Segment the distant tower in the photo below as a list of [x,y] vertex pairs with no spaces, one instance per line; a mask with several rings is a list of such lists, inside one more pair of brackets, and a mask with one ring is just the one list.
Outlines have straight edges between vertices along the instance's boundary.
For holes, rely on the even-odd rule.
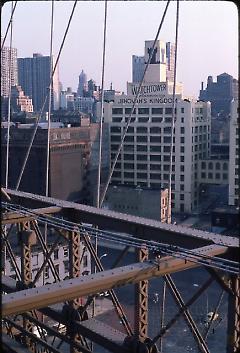
[[[1,51],[1,96],[6,97],[10,96],[9,95],[9,79],[11,82],[11,86],[15,86],[18,84],[17,57],[17,49],[15,48],[4,47]],[[11,67],[10,77],[9,75],[9,69]]]
[[80,76],[79,77],[79,83],[77,92],[78,96],[84,97],[82,96],[84,96],[84,92],[88,91],[87,90],[87,76],[82,69]]
[[145,65],[145,60],[144,56],[140,56],[134,55],[132,57],[132,82],[136,83],[141,82],[143,76]]
[[174,71],[175,53],[175,44],[171,43],[172,42],[167,42],[166,45],[166,76],[167,80],[173,82],[174,80]]

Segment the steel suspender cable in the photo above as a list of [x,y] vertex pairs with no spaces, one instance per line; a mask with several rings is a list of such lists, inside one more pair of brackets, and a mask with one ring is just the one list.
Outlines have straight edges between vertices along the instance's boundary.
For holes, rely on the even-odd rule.
[[51,125],[50,127],[51,121],[51,110],[52,98],[53,78],[52,72],[53,66],[53,35],[54,15],[54,0],[52,0],[51,15],[51,26],[50,45],[50,77],[49,96],[48,116],[48,124],[47,143],[47,151],[46,170],[46,183],[45,196],[49,196],[49,169],[50,149],[50,131]]
[[[35,136],[37,131],[38,125],[44,109],[44,107],[46,103],[48,95],[48,93],[47,92],[41,111],[36,120],[35,126],[31,139],[26,155],[24,160],[23,165],[18,178],[16,186],[16,190],[18,190],[19,187],[21,182],[22,176],[24,172],[26,165],[30,152]],[[53,70],[52,75],[52,80],[58,63],[63,47],[72,19],[75,9],[75,8],[77,4],[77,0],[75,0],[73,7],[64,35],[59,51]]]
[[100,194],[101,178],[101,174],[102,154],[102,138],[103,118],[103,114],[104,106],[103,108],[104,102],[104,83],[105,63],[106,43],[106,38],[107,18],[107,0],[105,0],[105,7],[104,22],[104,26],[103,47],[102,68],[101,93],[101,114],[100,118],[99,135],[99,160],[98,169],[97,190],[97,196],[96,207],[100,208]]
[[175,115],[176,117],[175,111],[176,103],[175,99],[176,91],[176,80],[177,60],[178,39],[179,18],[179,0],[177,0],[176,22],[175,43],[175,49],[174,68],[174,72],[173,93],[172,113],[171,134],[170,155],[170,163],[169,178],[168,189],[167,210],[167,223],[171,223],[171,191],[172,185],[171,187],[172,177],[173,155],[174,135],[175,135],[174,131],[175,125]]
[[157,32],[154,42],[152,46],[148,61],[145,67],[144,73],[137,91],[129,117],[122,138],[118,149],[112,166],[109,174],[107,182],[103,191],[103,192],[100,203],[100,207],[101,207],[106,195],[107,190],[109,186],[113,172],[123,145],[127,131],[131,121],[132,115],[134,111],[136,103],[140,93],[142,85],[143,85],[144,78],[149,65],[153,55],[153,48],[154,48],[158,38],[161,29],[165,18],[166,14],[170,1],[171,0],[168,0]]
[[16,1],[13,8],[12,7],[11,15],[6,31],[4,38],[1,44],[1,50],[3,49],[7,36],[10,26],[12,22],[12,20],[15,10],[17,3],[17,1]]
[[[8,121],[7,128],[7,136],[6,155],[6,160],[5,179],[5,186],[7,189],[8,185],[9,163],[9,147],[10,131],[11,111],[11,95],[12,77],[14,73],[13,74],[12,59],[12,42],[13,22],[13,16],[11,16],[10,21],[10,39],[9,54],[8,61],[9,65],[8,72],[8,78],[9,82],[8,89],[8,118],[7,123]],[[12,2],[12,15],[13,13],[13,0]]]

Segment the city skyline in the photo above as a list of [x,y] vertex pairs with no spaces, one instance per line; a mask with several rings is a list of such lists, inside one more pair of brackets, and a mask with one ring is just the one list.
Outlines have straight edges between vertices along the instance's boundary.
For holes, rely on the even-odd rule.
[[[193,2],[180,2],[179,41],[177,79],[183,83],[184,94],[198,97],[201,81],[205,82],[208,75],[215,77],[224,72],[226,72],[238,79],[238,57],[237,53],[238,31],[237,9],[233,3],[223,1]],[[143,55],[143,49],[144,41],[154,39],[166,2],[141,2],[137,1],[121,2],[115,2],[109,1],[108,8],[105,89],[109,88],[112,81],[114,89],[126,92],[126,81],[131,82],[131,67],[132,55]],[[78,78],[82,70],[99,85],[101,81],[102,49],[104,1],[97,2],[79,1],[73,19],[60,60],[59,76],[65,90],[69,85],[76,92],[78,84]],[[51,1],[47,2],[21,2],[17,4],[13,22],[13,47],[17,48],[19,57],[31,57],[34,52],[39,52],[45,55],[49,55]],[[58,53],[59,48],[73,4],[73,1],[55,3],[54,30],[54,55]],[[165,41],[174,42],[176,2],[170,4],[159,38]],[[2,37],[5,33],[6,27],[10,17],[11,3],[6,3],[2,10]],[[47,26],[42,26],[41,13],[44,13]],[[28,40],[22,40],[24,32],[28,34]],[[124,18],[124,26],[123,26],[120,18]],[[27,13],[28,21],[23,20]],[[7,38],[5,45],[9,44],[9,38]],[[145,19],[151,17],[151,22]]]

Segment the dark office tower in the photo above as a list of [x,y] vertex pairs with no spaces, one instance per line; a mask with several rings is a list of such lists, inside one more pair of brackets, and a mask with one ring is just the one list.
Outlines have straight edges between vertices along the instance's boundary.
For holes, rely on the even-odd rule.
[[[33,103],[34,111],[40,112],[42,108],[49,89],[50,83],[50,56],[44,56],[40,54],[34,53],[32,58],[18,58],[18,79],[19,83],[24,91],[26,95],[32,98]],[[59,108],[59,102],[60,88],[59,81],[58,68],[57,66],[53,79],[52,102],[52,109],[55,110]],[[48,111],[48,101],[48,97],[44,106],[44,111]],[[54,67],[55,61],[53,57],[52,58],[53,67]]]
[[1,96],[3,97],[7,97],[9,96],[9,92],[10,82],[8,81],[11,81],[11,86],[14,86],[18,84],[17,65],[17,49],[4,46],[1,51]]
[[175,44],[171,43],[172,42],[167,42],[166,45],[166,77],[168,81],[174,81],[174,70],[175,52]]
[[82,69],[80,76],[79,74],[79,83],[77,92],[78,96],[79,96],[83,97],[85,92],[87,92],[88,85],[87,82],[87,76]]
[[211,101],[212,116],[215,117],[219,116],[224,117],[229,116],[230,112],[230,107],[232,99],[237,99],[238,95],[238,81],[230,75],[226,73],[224,73],[217,76],[217,82],[214,82],[212,76],[208,76],[206,89],[203,88],[203,82],[200,92],[199,99],[205,101]]

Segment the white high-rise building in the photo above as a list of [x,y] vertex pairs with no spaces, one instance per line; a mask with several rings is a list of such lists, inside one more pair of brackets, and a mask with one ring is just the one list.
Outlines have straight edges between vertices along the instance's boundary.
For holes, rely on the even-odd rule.
[[230,123],[230,129],[229,152],[229,205],[239,206],[239,181],[240,183],[239,176],[239,113],[238,100],[233,100],[231,104]]
[[[138,186],[145,188],[158,189],[168,187],[170,164],[171,132],[172,116],[173,82],[164,80],[160,82],[161,74],[161,65],[165,65],[166,59],[165,45],[158,41],[152,62],[149,66],[146,77],[135,106],[130,125],[112,177],[112,184]],[[199,206],[199,180],[198,176],[201,161],[210,157],[210,142],[211,108],[210,103],[185,99],[182,95],[182,85],[177,83],[176,88],[175,127],[173,151],[172,186],[172,210],[176,212],[185,212],[190,213]],[[135,96],[140,83],[127,83],[127,95],[115,96],[114,102],[105,103],[104,110],[104,122],[110,122],[110,137],[111,163],[113,161],[130,114],[132,109]],[[146,61],[152,41],[146,41],[145,46],[145,61]]]
[[[166,80],[166,43],[160,40],[157,40],[157,41],[154,48],[152,49],[152,48],[154,41],[152,40],[150,41],[145,41],[145,49],[144,53],[145,63],[146,65],[148,61],[151,54],[153,55],[152,56],[149,65],[145,75],[144,82],[165,82]],[[152,50],[153,50],[153,54],[152,54]]]
[[5,45],[1,51],[1,96],[6,97],[10,96],[9,95],[9,89],[10,85],[9,85],[11,82],[11,86],[15,86],[18,84],[18,80],[17,59],[17,49],[15,48],[5,47]]

